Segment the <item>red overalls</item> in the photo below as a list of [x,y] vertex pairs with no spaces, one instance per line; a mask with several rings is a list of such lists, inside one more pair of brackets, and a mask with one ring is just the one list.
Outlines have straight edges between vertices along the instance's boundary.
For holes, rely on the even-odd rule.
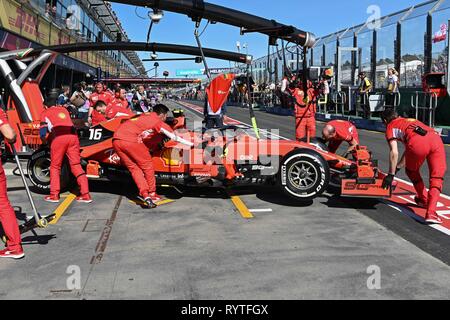
[[96,126],[98,124],[107,120],[106,116],[103,114],[94,110],[91,115],[91,124],[92,126]]
[[311,138],[316,136],[315,105],[312,101],[314,97],[313,90],[312,88],[308,89],[308,97],[311,102],[306,105],[304,101],[304,91],[298,88],[295,88],[292,93],[296,100],[295,107],[296,138],[298,142],[299,141],[305,138],[309,137]]
[[162,128],[170,132],[174,132],[171,128],[159,118],[157,114],[153,112],[147,113],[131,119],[123,123],[114,134],[113,141],[113,145],[115,150],[121,159],[122,164],[124,164],[130,172],[139,190],[140,195],[145,199],[152,193],[156,191],[156,182],[153,165],[152,158],[148,149],[142,140],[145,139],[151,139],[152,136],[160,133]]
[[126,108],[122,106],[121,107],[122,103],[115,103],[113,102],[109,104],[108,105],[106,109],[105,114],[106,119],[112,119],[116,117],[123,116],[133,116],[134,114],[131,110]]
[[[107,105],[111,102],[112,98],[112,96],[109,92],[105,91],[103,91],[103,92],[99,94],[100,93],[95,92],[90,95],[89,99],[90,103],[90,107],[95,108],[95,105],[97,101],[103,101]],[[91,115],[92,119],[92,126],[96,125],[99,123],[107,120],[105,116],[94,109]]]
[[343,141],[345,141],[349,143],[354,140],[359,144],[359,138],[357,130],[355,126],[351,122],[342,120],[335,120],[328,122],[328,125],[334,126],[336,135],[330,139],[329,143],[328,148],[330,152],[335,153]]
[[[419,198],[425,202],[428,202],[427,214],[436,213],[436,208],[439,197],[442,190],[444,176],[446,171],[446,158],[444,145],[439,135],[433,129],[414,119],[408,119],[399,117],[388,124],[386,131],[386,137],[387,141],[396,140],[403,142],[405,146],[406,173],[413,184]],[[426,192],[425,186],[420,173],[420,169],[426,158],[429,169],[430,183],[428,192]],[[418,126],[428,131],[424,137],[420,135],[413,130]]]
[[129,104],[127,100],[125,99],[122,100],[122,99],[116,97],[112,98],[108,105],[115,107],[122,108],[129,110]]
[[46,127],[50,133],[49,137],[51,158],[50,175],[50,195],[59,197],[60,189],[60,175],[62,163],[65,155],[67,156],[72,173],[75,177],[80,188],[80,194],[85,195],[89,193],[88,182],[86,175],[80,164],[80,147],[78,137],[68,112],[64,107],[58,106],[45,109],[41,115],[41,126]]
[[[7,181],[5,173],[0,161],[0,221],[7,239],[7,249],[13,251],[21,249],[21,238],[16,217],[14,210],[11,205],[7,196]],[[0,110],[0,127],[4,125],[9,124],[6,114],[1,108]]]

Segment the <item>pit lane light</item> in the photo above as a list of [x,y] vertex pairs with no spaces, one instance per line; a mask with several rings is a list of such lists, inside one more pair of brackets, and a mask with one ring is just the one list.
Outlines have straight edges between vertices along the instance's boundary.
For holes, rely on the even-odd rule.
[[160,21],[163,17],[164,16],[164,12],[161,10],[157,9],[153,9],[153,12],[149,12],[149,18],[150,18],[152,22],[156,24],[160,22]]

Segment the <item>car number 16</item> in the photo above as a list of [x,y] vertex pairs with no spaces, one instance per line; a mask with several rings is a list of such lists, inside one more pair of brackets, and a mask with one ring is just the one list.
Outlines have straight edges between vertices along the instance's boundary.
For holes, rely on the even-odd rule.
[[100,140],[102,137],[102,130],[101,128],[93,129],[93,128],[89,130],[90,132],[89,140]]

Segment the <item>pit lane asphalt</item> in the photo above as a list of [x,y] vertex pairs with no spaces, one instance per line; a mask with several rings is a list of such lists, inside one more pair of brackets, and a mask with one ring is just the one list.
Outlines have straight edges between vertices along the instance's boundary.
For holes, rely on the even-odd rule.
[[[37,238],[30,233],[24,235],[26,256],[22,261],[0,260],[0,299],[109,299],[365,299],[406,299],[410,298],[445,299],[450,295],[450,267],[446,264],[359,211],[345,205],[333,196],[328,194],[309,203],[301,205],[282,198],[271,190],[240,190],[241,198],[249,209],[269,209],[273,212],[254,213],[254,219],[243,219],[226,195],[212,188],[187,190],[182,196],[170,189],[160,189],[162,193],[177,200],[153,210],[144,210],[129,200],[133,185],[98,182],[89,182],[95,202],[91,204],[73,203],[56,224],[37,231]],[[19,177],[8,175],[8,187],[10,199],[20,218],[32,214]],[[367,288],[369,266],[379,266],[381,274],[381,290],[372,290]],[[45,203],[40,195],[34,194],[37,206],[42,214],[50,213],[58,205]],[[76,270],[80,270],[80,288],[74,288],[66,284],[77,285]],[[7,164],[9,170],[15,166]],[[193,118],[196,114],[188,111]]]

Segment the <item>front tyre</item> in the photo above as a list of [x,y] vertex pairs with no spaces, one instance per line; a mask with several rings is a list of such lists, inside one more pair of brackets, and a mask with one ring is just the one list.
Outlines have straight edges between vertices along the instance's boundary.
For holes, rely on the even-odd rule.
[[[326,142],[324,139],[317,137],[314,137],[310,138],[310,144],[321,150],[326,151],[328,151],[328,147]],[[304,138],[299,141],[303,142],[307,142],[307,138]]]
[[[28,177],[32,183],[40,193],[49,193],[50,189],[50,151],[47,147],[36,151],[32,154],[28,163],[27,167],[28,173]],[[68,160],[64,160],[61,168],[60,181],[61,192],[67,191],[71,183],[72,178],[67,161]]]
[[301,201],[309,201],[319,196],[327,189],[330,178],[330,172],[328,164],[318,152],[308,149],[298,149],[291,152],[283,158],[280,168],[279,177],[279,185],[284,194],[294,199]]

